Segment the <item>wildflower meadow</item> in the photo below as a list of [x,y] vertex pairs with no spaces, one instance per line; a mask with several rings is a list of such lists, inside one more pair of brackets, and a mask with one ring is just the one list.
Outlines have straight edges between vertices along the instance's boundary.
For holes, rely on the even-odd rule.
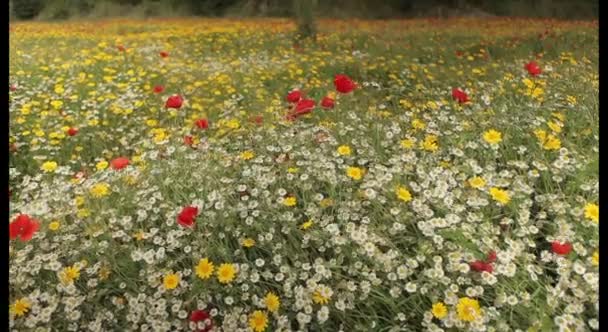
[[76,20],[62,23],[18,22],[10,25],[10,131],[9,310],[11,331],[523,331],[527,332],[599,330],[598,22],[503,18],[482,19],[320,20],[316,40],[294,41],[295,23],[287,19],[147,19]]

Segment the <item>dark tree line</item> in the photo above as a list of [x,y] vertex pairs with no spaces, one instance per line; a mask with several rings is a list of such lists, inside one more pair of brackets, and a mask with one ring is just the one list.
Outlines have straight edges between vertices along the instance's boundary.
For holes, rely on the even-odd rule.
[[[38,17],[41,13],[46,12],[46,17],[59,19],[71,16],[85,16],[102,6],[125,6],[141,9],[146,16],[165,16],[178,12],[184,14],[202,16],[220,16],[228,14],[247,16],[288,16],[301,15],[313,10],[315,15],[336,16],[357,16],[365,18],[407,17],[416,16],[442,16],[470,11],[482,11],[491,15],[572,18],[598,18],[598,0],[9,0],[11,14],[18,19],[30,19]],[[306,9],[310,4],[311,10]]]

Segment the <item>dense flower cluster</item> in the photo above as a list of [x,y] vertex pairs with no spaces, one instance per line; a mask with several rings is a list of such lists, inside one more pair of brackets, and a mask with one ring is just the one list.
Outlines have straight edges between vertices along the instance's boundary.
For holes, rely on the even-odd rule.
[[[583,331],[599,329],[598,76],[597,27],[595,22],[521,21],[508,19],[482,22],[476,20],[367,22],[322,21],[318,43],[296,47],[286,41],[292,27],[288,21],[177,20],[70,23],[62,27],[40,23],[15,24],[11,33],[10,150],[10,329],[48,331],[449,331]],[[538,40],[539,31],[551,31]]]

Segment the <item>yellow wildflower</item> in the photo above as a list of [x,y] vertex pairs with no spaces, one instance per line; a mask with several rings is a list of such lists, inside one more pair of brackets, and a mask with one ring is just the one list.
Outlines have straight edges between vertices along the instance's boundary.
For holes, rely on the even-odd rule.
[[206,258],[199,260],[199,262],[195,269],[196,274],[199,278],[203,279],[207,279],[211,277],[213,273],[214,269],[214,264],[207,259],[209,258]]
[[217,273],[218,279],[220,283],[227,284],[233,281],[235,277],[236,273],[236,270],[233,264],[229,264],[225,263],[219,266]]

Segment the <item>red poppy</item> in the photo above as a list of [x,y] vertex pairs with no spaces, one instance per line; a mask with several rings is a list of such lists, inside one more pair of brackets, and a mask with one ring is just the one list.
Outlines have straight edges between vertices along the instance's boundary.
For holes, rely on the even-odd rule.
[[463,54],[463,52],[461,51],[456,51],[455,54],[457,57],[461,57]]
[[334,108],[335,103],[334,99],[333,99],[329,97],[324,97],[321,102],[321,105],[323,108],[330,109]]
[[157,93],[162,93],[164,90],[164,86],[160,85],[156,85],[155,87],[154,85],[153,92],[159,94]]
[[162,58],[167,58],[169,55],[169,53],[165,51],[162,51],[159,53]]
[[34,234],[39,228],[39,223],[34,219],[24,214],[20,214],[10,223],[9,228],[9,239],[13,240],[19,237],[20,241],[25,242],[31,240]]
[[195,218],[197,217],[198,213],[198,208],[191,206],[185,206],[179,214],[177,218],[177,223],[185,227],[193,227],[195,222]]
[[18,88],[14,85],[11,85],[10,87],[10,91],[14,91]]
[[338,92],[346,94],[352,91],[357,87],[355,83],[348,76],[341,74],[339,74],[335,76],[334,83],[335,87]]
[[298,90],[294,90],[289,93],[288,94],[286,98],[288,102],[292,103],[296,103],[300,101],[302,97],[302,95],[301,91]]
[[12,152],[16,152],[18,150],[17,146],[13,143],[12,142],[9,146],[9,151]]
[[487,256],[486,262],[492,263],[496,261],[497,257],[497,256],[496,252],[492,250],[492,251],[489,252]]
[[78,129],[72,127],[67,130],[67,134],[70,136],[74,136],[78,133]]
[[196,121],[195,124],[199,129],[207,129],[209,125],[208,120],[206,119],[200,119]]
[[116,170],[120,170],[124,168],[128,165],[129,165],[129,159],[125,157],[119,157],[112,160],[111,160],[110,164],[112,169]]
[[205,328],[197,330],[199,331],[197,332],[206,332],[210,331],[213,327],[213,322],[210,315],[207,311],[201,310],[195,310],[191,313],[190,318],[189,318],[191,322],[197,323],[202,321],[206,323],[207,324]]
[[296,104],[295,111],[296,114],[301,115],[309,113],[314,109],[316,103],[314,100],[310,99],[304,99],[302,100],[301,100]]
[[260,115],[258,115],[251,118],[252,123],[253,122],[257,124],[257,125],[261,125],[263,122],[263,117]]
[[524,67],[528,72],[531,76],[536,76],[542,73],[542,71],[541,69],[535,61],[531,61],[524,66]]
[[194,145],[193,144],[193,137],[189,135],[185,136],[184,137],[184,144],[190,146]]
[[173,108],[177,109],[181,108],[181,107],[183,103],[183,98],[179,95],[171,95],[167,100],[165,106],[167,108]]
[[470,267],[473,271],[480,272],[487,271],[485,272],[492,273],[493,269],[493,265],[492,267],[491,263],[487,263],[480,260],[478,260],[471,263],[470,262]]
[[557,241],[553,241],[552,244],[551,248],[554,253],[558,255],[562,255],[564,256],[570,253],[572,249],[572,244],[565,242],[567,243],[561,243]]
[[468,96],[465,92],[458,88],[453,88],[452,91],[452,95],[453,99],[457,100],[460,104],[465,103],[469,101],[469,97]]
[[127,49],[122,45],[118,45],[117,47],[120,52],[123,52]]

